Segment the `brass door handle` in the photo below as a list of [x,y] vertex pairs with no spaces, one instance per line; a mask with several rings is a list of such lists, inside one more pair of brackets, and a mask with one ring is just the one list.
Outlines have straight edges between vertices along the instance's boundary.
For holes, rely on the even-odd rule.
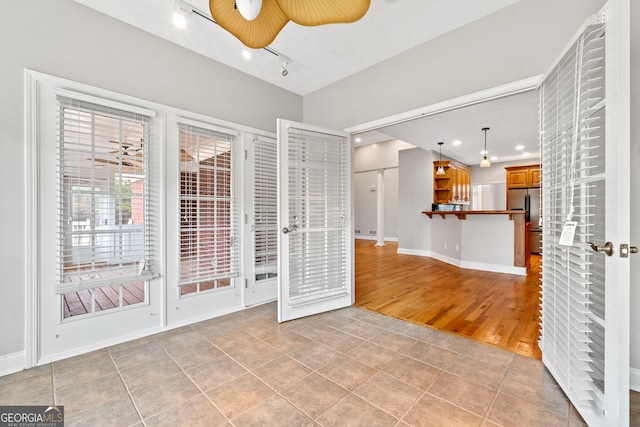
[[587,242],[590,246],[593,251],[598,252],[602,252],[606,254],[608,256],[612,256],[614,253],[614,247],[612,243],[611,242],[607,242],[602,246],[597,245],[591,242]]

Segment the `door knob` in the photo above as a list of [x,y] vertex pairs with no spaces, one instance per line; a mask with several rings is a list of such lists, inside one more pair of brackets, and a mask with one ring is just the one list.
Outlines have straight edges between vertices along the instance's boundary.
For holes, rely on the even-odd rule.
[[284,227],[282,230],[282,231],[284,234],[288,234],[289,232],[296,231],[297,227],[295,224],[288,227]]
[[607,242],[602,246],[597,245],[591,242],[587,242],[590,246],[593,251],[598,252],[602,252],[606,254],[608,256],[612,256],[614,252],[614,247],[612,243],[611,242]]

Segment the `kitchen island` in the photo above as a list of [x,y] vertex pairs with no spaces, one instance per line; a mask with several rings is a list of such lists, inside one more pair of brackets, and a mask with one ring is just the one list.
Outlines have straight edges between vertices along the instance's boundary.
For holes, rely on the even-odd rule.
[[431,234],[431,257],[464,268],[520,275],[526,275],[529,255],[526,228],[526,211],[520,210],[500,210],[496,211],[427,211],[421,212],[432,221]]

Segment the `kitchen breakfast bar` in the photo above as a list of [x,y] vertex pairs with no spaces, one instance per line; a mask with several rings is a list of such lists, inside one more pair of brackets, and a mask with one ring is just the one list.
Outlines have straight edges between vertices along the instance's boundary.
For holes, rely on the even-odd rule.
[[528,228],[532,225],[526,222],[526,211],[520,210],[462,211],[427,211],[421,212],[431,220],[431,256],[436,259],[463,268],[473,269],[520,275],[526,275],[529,262],[529,255]]

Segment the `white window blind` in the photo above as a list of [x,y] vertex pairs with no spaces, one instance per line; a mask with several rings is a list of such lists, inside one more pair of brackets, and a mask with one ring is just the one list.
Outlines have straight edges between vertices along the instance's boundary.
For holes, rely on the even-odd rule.
[[58,157],[57,161],[58,183],[57,221],[58,225],[58,261],[59,279],[55,291],[60,294],[83,289],[92,289],[152,278],[151,232],[154,220],[150,213],[151,198],[148,185],[149,167],[146,143],[150,140],[150,116],[64,96],[57,96],[58,119]]
[[180,193],[180,231],[179,285],[184,290],[187,286],[195,292],[223,287],[232,286],[231,278],[238,276],[240,271],[239,236],[239,214],[238,197],[235,188],[233,148],[235,136],[217,131],[185,123],[179,123]]
[[295,227],[295,231],[289,232],[289,305],[294,306],[343,295],[347,292],[347,265],[350,261],[347,256],[346,221],[347,215],[348,177],[346,176],[349,146],[342,137],[289,128],[289,177],[289,227]]
[[[550,365],[558,382],[576,403],[587,406],[604,388],[604,279],[605,257],[592,251],[586,242],[604,242],[605,150],[604,24],[595,24],[587,26],[577,41],[545,79],[540,89],[541,139],[543,206],[542,317],[542,334],[540,342],[544,358]],[[565,222],[571,219],[578,222],[574,246],[560,246],[559,239]]]
[[254,258],[255,280],[266,280],[277,276],[277,240],[278,236],[277,223],[277,143],[275,139],[259,136],[254,141],[254,154],[253,158],[254,178]]

